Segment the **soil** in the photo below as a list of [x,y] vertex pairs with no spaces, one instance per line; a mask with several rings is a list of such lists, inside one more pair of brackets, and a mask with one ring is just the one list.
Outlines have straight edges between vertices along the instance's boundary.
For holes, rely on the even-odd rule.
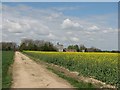
[[16,52],[15,55],[15,60],[13,66],[12,72],[13,76],[13,79],[11,88],[73,88],[73,86],[72,86],[65,80],[57,76],[57,75],[46,69],[47,68],[43,65],[38,64],[34,61],[26,56],[19,52]]

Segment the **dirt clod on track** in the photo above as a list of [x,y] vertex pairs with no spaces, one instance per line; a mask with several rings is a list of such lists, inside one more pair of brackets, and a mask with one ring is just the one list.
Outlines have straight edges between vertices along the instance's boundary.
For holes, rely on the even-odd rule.
[[37,63],[26,56],[19,52],[16,52],[15,55],[15,60],[13,66],[13,81],[12,88],[73,88],[68,82],[59,77],[55,74],[46,69],[43,65],[37,64]]

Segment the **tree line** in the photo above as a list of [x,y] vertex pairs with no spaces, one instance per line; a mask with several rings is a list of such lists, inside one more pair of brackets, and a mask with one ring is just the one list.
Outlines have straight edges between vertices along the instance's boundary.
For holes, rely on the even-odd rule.
[[[10,50],[14,51],[13,50],[15,51],[17,50],[21,51],[25,50],[38,51],[58,51],[58,48],[56,46],[55,47],[53,43],[47,41],[41,40],[36,40],[28,39],[24,39],[23,41],[22,39],[20,45],[18,45],[14,42],[1,42],[0,45],[0,50],[10,51]],[[115,53],[120,52],[120,51],[114,51],[116,50],[108,51],[102,51],[102,50],[95,47],[88,48],[84,45],[69,45],[68,47],[63,49],[63,51],[68,51],[66,50],[70,51],[68,50],[73,50],[77,52],[111,52]]]
[[78,52],[101,52],[102,50],[95,47],[88,48],[84,45],[81,44],[80,46],[78,45],[70,45],[66,48],[69,50],[69,49],[73,49]]
[[21,51],[24,50],[28,50],[41,51],[57,51],[57,50],[54,45],[50,42],[49,42],[42,40],[35,40],[29,39],[26,39],[22,40],[22,41],[19,47],[20,52]]
[[0,45],[0,50],[5,51],[11,51],[15,50],[17,45],[15,44],[17,43],[11,42],[1,42]]
[[17,50],[21,51],[25,50],[40,51],[57,51],[57,48],[50,42],[49,42],[42,40],[35,40],[29,39],[25,39],[21,41],[20,45],[15,44],[17,43],[11,42],[1,42],[0,45],[0,50],[4,50],[2,51],[6,50],[5,51]]

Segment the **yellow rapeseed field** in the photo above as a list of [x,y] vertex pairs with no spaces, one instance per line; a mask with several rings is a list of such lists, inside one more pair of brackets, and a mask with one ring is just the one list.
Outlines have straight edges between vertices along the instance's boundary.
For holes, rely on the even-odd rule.
[[83,52],[85,53],[81,52],[48,52],[32,51],[25,51],[23,52],[37,59],[45,61],[49,63],[51,63],[62,66],[72,71],[76,71],[79,72],[79,75],[82,75],[95,78],[96,79],[100,80],[109,84],[116,85],[118,84],[118,55],[120,54],[116,53],[107,53],[103,52],[105,53],[93,52]]

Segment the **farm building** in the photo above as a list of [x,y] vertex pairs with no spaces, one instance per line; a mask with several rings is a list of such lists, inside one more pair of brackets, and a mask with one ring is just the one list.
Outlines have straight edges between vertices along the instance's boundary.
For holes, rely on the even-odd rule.
[[63,52],[63,50],[64,46],[62,44],[56,43],[58,44],[54,46],[58,49],[59,52]]
[[77,52],[77,50],[75,49],[64,49],[64,52]]

